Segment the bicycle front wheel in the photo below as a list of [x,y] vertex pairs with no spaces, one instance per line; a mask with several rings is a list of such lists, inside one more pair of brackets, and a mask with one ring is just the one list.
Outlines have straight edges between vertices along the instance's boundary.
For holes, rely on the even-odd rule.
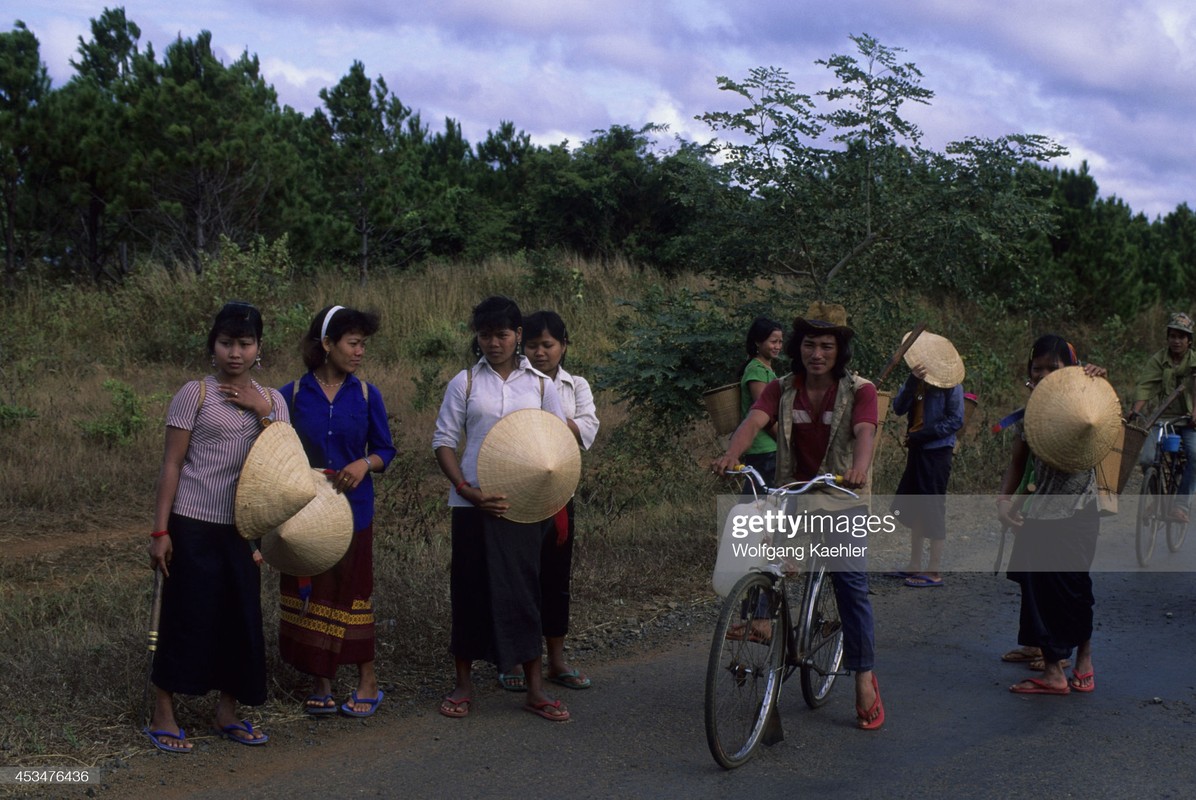
[[1136,518],[1136,555],[1139,566],[1147,567],[1153,554],[1159,521],[1164,513],[1162,506],[1163,499],[1159,472],[1156,467],[1150,466],[1144,471]]
[[841,668],[844,654],[843,629],[831,578],[821,566],[815,575],[811,576],[804,598],[801,617],[802,625],[799,641],[799,652],[801,659],[801,687],[804,700],[810,708],[817,708],[825,703]]
[[705,726],[709,748],[716,761],[727,770],[747,762],[758,744],[774,705],[779,690],[785,641],[781,594],[772,577],[761,573],[751,573],[738,581],[726,599],[715,629],[708,665],[705,690]]

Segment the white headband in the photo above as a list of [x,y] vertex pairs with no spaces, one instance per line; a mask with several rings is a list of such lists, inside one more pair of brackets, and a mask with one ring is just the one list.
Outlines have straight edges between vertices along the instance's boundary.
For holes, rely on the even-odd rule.
[[337,305],[332,307],[326,314],[321,328],[320,341],[326,338],[329,323],[334,314],[339,310],[343,310],[345,307]]

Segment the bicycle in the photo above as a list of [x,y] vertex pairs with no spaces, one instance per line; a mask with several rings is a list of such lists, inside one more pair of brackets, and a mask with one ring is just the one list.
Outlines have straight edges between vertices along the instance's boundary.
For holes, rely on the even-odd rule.
[[[803,699],[812,710],[824,705],[838,676],[850,674],[841,668],[844,655],[843,631],[833,586],[816,552],[810,552],[803,575],[790,573],[775,563],[749,572],[737,581],[728,594],[715,627],[705,684],[705,727],[709,748],[716,761],[727,770],[744,764],[761,742],[769,746],[784,739],[777,706],[781,685],[799,669]],[[769,489],[755,468],[740,465],[726,473],[748,475],[769,497],[783,498],[802,494],[817,486],[826,486],[858,499],[857,494],[836,484],[837,475],[823,474],[805,482]]]
[[1147,567],[1153,554],[1159,527],[1164,527],[1167,545],[1170,552],[1178,552],[1186,536],[1188,524],[1172,517],[1175,499],[1187,460],[1181,440],[1174,422],[1160,422],[1154,429],[1155,448],[1153,461],[1144,467],[1136,518],[1136,555],[1140,567]]

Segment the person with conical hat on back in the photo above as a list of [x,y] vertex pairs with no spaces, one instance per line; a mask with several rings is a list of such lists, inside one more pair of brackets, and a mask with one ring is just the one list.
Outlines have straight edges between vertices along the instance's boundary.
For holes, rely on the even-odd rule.
[[[1131,420],[1151,412],[1179,386],[1185,390],[1168,406],[1158,424],[1172,423],[1180,435],[1187,458],[1177,495],[1171,511],[1173,518],[1184,524],[1189,522],[1191,497],[1196,484],[1196,388],[1196,354],[1193,350],[1193,320],[1187,313],[1178,312],[1170,315],[1166,331],[1167,346],[1151,356],[1142,369],[1134,394],[1134,400],[1131,410]],[[1139,457],[1140,463],[1145,466],[1153,462],[1157,436],[1147,436]]]

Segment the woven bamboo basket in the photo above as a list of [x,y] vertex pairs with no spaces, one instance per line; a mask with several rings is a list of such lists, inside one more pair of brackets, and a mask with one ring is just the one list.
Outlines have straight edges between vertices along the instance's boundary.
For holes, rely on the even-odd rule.
[[740,405],[741,399],[739,383],[734,383],[706,391],[702,396],[709,416],[718,435],[728,435],[734,432],[741,421],[740,414]]
[[1121,437],[1102,461],[1097,465],[1096,474],[1099,490],[1116,494],[1122,493],[1137,464],[1139,454],[1144,444],[1148,432],[1141,428],[1123,423]]

